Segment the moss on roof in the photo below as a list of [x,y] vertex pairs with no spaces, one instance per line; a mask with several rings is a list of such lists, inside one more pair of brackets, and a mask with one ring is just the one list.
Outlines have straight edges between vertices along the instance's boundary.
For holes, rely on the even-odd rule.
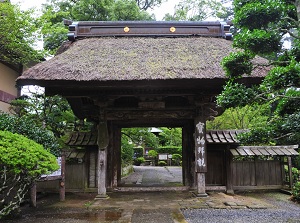
[[[66,50],[49,60],[36,65],[24,72],[18,81],[39,80],[48,81],[59,80],[82,81],[100,81],[123,80],[158,80],[181,79],[204,79],[225,78],[223,69],[220,64],[222,58],[226,56],[232,51],[232,42],[221,38],[196,37],[174,38],[166,38],[133,37],[129,38],[90,38],[78,40],[73,43],[69,42]],[[255,70],[253,76],[258,77],[265,76],[267,68],[263,67]],[[259,58],[258,62],[266,63],[265,59]]]

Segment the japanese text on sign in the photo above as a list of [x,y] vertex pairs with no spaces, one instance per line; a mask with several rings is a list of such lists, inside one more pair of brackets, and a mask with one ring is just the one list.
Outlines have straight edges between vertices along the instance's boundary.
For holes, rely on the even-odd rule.
[[196,136],[195,134],[196,140],[195,139],[196,149],[196,172],[205,172],[206,170],[206,152],[205,145],[206,147],[205,134],[205,123],[199,122],[196,125]]

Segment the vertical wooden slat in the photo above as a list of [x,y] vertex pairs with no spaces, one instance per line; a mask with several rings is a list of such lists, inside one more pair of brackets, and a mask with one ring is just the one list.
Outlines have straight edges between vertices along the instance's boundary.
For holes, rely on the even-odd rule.
[[[62,152],[61,161],[61,180],[59,182],[59,189],[60,201],[65,201],[65,191],[66,189],[65,178],[66,164],[65,166],[66,156],[64,152]],[[82,181],[85,182],[85,180]]]
[[233,188],[233,170],[233,161],[232,163],[233,156],[229,149],[227,148],[225,155],[226,157],[226,164],[225,162],[226,170],[226,191],[228,194],[232,194],[234,193]]
[[114,186],[118,186],[118,182],[121,182],[121,175],[122,167],[121,162],[122,164],[121,153],[121,129],[116,127],[117,126],[113,126],[113,130],[114,150],[114,159],[116,160],[114,166],[115,175],[114,180]]
[[289,157],[291,156],[287,157],[288,161],[288,166],[289,180],[289,186],[291,189],[293,185],[292,172],[292,166],[291,157]]
[[95,151],[91,151],[89,154],[89,164],[90,162],[89,169],[89,187],[92,188],[96,188],[96,155]]

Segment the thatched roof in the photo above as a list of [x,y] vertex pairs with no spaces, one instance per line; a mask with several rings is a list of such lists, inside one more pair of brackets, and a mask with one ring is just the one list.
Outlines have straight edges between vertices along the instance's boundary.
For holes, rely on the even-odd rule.
[[[225,79],[224,71],[220,65],[222,58],[226,56],[232,51],[232,42],[221,38],[201,37],[192,37],[170,38],[162,37],[158,38],[140,37],[122,37],[116,38],[112,37],[92,38],[81,39],[74,42],[69,42],[64,47],[65,51],[47,61],[40,63],[24,72],[22,76],[18,78],[18,84],[22,85],[31,84],[38,84],[45,86],[50,82],[56,81],[89,82],[124,81],[155,80],[181,80],[206,79],[210,80],[217,79]],[[264,77],[267,68],[263,67],[255,70],[253,74],[254,77]],[[257,62],[265,63],[265,59],[259,58]]]

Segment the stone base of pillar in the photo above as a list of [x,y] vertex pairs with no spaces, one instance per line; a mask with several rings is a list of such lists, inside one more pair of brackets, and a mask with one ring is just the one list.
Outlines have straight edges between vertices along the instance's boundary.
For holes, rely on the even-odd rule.
[[198,197],[207,197],[209,195],[206,193],[199,193],[195,195]]
[[196,196],[199,197],[206,197],[208,196],[205,189],[205,173],[199,173],[198,171],[197,176],[197,191]]
[[226,190],[226,194],[233,195],[234,195],[234,190]]
[[98,194],[95,198],[95,200],[98,200],[109,199],[109,196],[106,194]]

